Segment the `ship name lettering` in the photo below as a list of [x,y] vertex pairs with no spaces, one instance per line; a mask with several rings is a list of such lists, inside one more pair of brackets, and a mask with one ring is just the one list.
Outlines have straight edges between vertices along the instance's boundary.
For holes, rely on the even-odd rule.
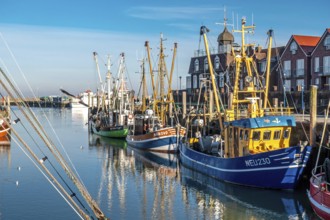
[[245,163],[247,167],[251,167],[265,165],[270,164],[271,162],[269,158],[258,158],[260,159],[255,159],[245,160]]
[[168,132],[166,131],[162,131],[154,133],[155,138],[156,137],[163,136],[164,134],[164,136],[168,134]]

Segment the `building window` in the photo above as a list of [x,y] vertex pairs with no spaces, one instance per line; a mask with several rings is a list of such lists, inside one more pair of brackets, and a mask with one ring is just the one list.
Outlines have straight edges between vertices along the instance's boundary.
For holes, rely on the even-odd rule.
[[284,62],[284,77],[291,77],[291,61],[289,60],[285,61]]
[[266,70],[266,61],[262,61],[260,64],[260,70],[261,72],[265,72]]
[[198,88],[197,83],[197,75],[193,75],[193,88]]
[[290,51],[293,53],[291,54],[296,54],[297,48],[297,43],[294,41],[293,41],[290,46]]
[[197,58],[194,63],[194,71],[197,72],[199,71],[199,61]]
[[215,69],[219,69],[220,67],[220,60],[218,56],[216,56],[214,60],[215,68]]
[[323,72],[326,74],[330,73],[330,56],[327,56],[323,57]]
[[314,72],[319,72],[319,57],[315,57],[314,62]]
[[208,66],[209,68],[208,64],[208,60],[206,57],[204,60],[204,71],[208,70]]
[[302,91],[304,86],[304,79],[298,79],[296,82],[297,87],[297,91]]
[[327,50],[330,50],[330,35],[326,37],[324,42],[324,46],[325,46]]
[[315,85],[319,86],[317,85],[319,85],[319,81],[320,79],[319,78],[315,78]]
[[296,62],[296,76],[303,76],[304,74],[304,59],[298,59]]
[[187,89],[191,89],[191,76],[187,76],[186,79],[186,87]]
[[291,89],[291,80],[285,80],[284,83],[284,91],[290,91]]

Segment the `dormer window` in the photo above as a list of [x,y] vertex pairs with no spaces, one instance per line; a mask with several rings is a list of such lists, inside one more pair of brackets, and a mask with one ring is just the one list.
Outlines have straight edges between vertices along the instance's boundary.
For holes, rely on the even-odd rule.
[[199,62],[197,58],[194,63],[194,71],[197,72],[199,71]]
[[330,35],[326,37],[324,41],[324,45],[326,49],[326,50],[330,50]]
[[294,41],[293,41],[290,46],[290,51],[293,53],[291,54],[296,54],[297,48],[297,43]]
[[204,60],[204,71],[208,70],[208,61],[206,57]]
[[215,69],[219,69],[220,67],[220,60],[218,56],[216,56],[214,60],[215,68]]

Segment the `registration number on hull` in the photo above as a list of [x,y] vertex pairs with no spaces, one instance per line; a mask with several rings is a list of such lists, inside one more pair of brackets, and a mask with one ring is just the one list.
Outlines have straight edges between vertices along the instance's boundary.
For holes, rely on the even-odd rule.
[[245,165],[248,167],[262,166],[263,165],[271,164],[271,162],[269,158],[258,158],[260,159],[255,159],[245,160]]

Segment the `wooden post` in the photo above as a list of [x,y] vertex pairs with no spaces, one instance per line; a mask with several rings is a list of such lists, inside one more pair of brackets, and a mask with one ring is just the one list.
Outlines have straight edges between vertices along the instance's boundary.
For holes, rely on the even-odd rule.
[[310,146],[314,146],[316,143],[316,127],[317,105],[317,86],[313,85],[311,85],[310,88]]
[[186,91],[183,91],[182,94],[182,110],[183,118],[187,117],[186,116],[187,111],[186,104]]

